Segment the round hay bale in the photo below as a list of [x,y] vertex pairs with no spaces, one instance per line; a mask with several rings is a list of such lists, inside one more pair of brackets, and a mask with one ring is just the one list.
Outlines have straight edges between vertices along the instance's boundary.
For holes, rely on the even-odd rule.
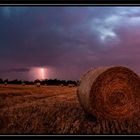
[[85,112],[97,118],[98,119],[104,118],[105,119],[128,119],[136,117],[136,115],[139,111],[138,99],[140,96],[140,79],[138,75],[131,70],[125,67],[119,66],[115,67],[101,67],[94,70],[94,69],[89,70],[88,72],[81,77],[80,83],[78,88],[77,89],[77,93],[79,101]]
[[4,84],[6,87],[7,83],[7,82],[5,82]]
[[61,84],[59,85],[62,87],[65,85]]
[[22,86],[25,86],[25,83],[22,83]]
[[37,84],[36,82],[36,86],[39,87],[42,85],[38,82]]
[[72,84],[68,84],[68,87],[73,87],[73,85]]

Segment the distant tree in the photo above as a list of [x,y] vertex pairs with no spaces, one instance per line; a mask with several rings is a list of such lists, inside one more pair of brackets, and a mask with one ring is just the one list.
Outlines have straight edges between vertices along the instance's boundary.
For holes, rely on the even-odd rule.
[[9,81],[10,84],[22,84],[22,81],[17,79],[13,79],[15,80]]
[[65,86],[67,85],[66,81],[64,80],[62,80],[61,83],[62,84]]
[[5,78],[4,83],[8,83],[9,81],[10,80],[6,79]]
[[15,84],[20,84],[25,83],[27,85],[34,85],[32,84],[40,83],[42,85],[60,85],[69,86],[67,85],[72,84],[76,86],[79,84],[79,81],[75,81],[69,80],[65,81],[67,80],[50,79],[41,80],[37,79],[33,81],[25,81],[24,79],[24,81],[16,79],[10,81],[7,79],[4,80],[0,78],[0,83]]
[[0,78],[0,84],[4,83],[3,82],[3,79]]
[[37,83],[40,82],[38,83],[42,82],[38,79],[34,80],[34,83]]
[[67,83],[67,85],[71,84],[77,86],[77,82],[76,81],[68,80]]

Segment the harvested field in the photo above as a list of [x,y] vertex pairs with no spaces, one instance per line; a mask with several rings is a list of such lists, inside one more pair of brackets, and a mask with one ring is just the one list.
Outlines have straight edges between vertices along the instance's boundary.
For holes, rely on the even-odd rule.
[[140,119],[139,117],[129,120],[131,121],[100,120],[100,121],[95,118],[86,115],[83,109],[79,103],[76,92],[78,87],[71,87],[71,88],[64,86],[63,87],[59,86],[42,86],[38,88],[34,85],[24,85],[26,86],[18,85],[0,85],[0,134],[78,134],[135,134],[140,134]]

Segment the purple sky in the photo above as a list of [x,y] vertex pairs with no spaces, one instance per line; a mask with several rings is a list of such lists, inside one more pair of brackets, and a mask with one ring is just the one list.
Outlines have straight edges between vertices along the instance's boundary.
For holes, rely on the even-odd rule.
[[118,65],[126,66],[138,73],[140,73],[140,68],[139,64],[140,58],[140,7],[93,7],[95,6],[87,7],[57,7],[31,7],[0,7],[0,77],[4,79],[12,79],[33,80],[41,77],[40,72],[41,74],[41,68],[44,68],[44,78],[78,80],[82,74],[91,68],[95,68],[99,66]]

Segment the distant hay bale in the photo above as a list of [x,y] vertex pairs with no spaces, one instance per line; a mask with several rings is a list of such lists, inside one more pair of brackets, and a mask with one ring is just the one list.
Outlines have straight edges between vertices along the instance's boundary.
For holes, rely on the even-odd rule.
[[22,86],[25,86],[25,83],[22,83]]
[[42,85],[38,82],[37,84],[36,82],[36,86],[39,87]]
[[65,85],[61,84],[59,85],[62,87]]
[[80,82],[77,92],[78,98],[81,105],[87,114],[89,114],[99,119],[109,119],[118,120],[134,118],[139,111],[138,99],[140,96],[140,79],[138,75],[131,70],[125,67],[119,66],[115,67],[101,67],[94,70],[92,69],[82,76]]
[[75,87],[75,85],[73,84],[68,84],[68,87]]
[[7,85],[7,82],[5,82],[4,85]]

